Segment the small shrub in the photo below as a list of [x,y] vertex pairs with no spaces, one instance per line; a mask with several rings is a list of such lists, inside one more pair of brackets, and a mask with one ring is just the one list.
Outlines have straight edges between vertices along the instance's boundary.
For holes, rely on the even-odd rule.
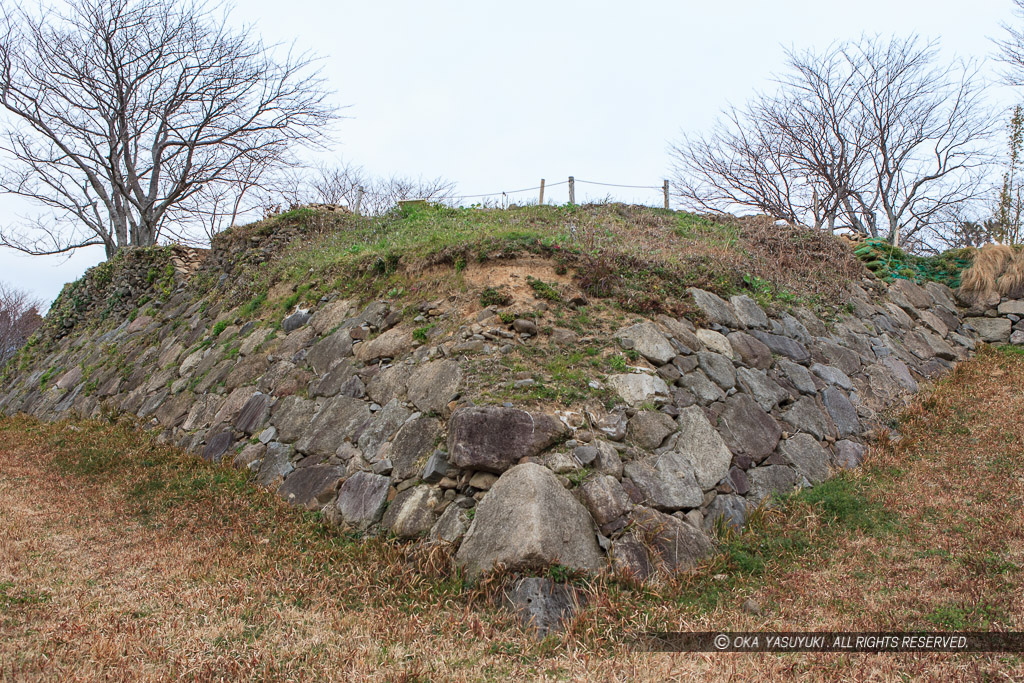
[[561,300],[561,296],[553,286],[537,278],[531,276],[527,276],[527,282],[538,298],[544,299],[550,301],[556,302]]
[[502,306],[507,306],[511,304],[513,300],[511,296],[497,288],[488,286],[483,289],[480,295],[480,303],[485,308],[493,305]]
[[211,333],[213,337],[218,337],[226,328],[228,324],[226,320],[221,320],[215,324],[213,328]]

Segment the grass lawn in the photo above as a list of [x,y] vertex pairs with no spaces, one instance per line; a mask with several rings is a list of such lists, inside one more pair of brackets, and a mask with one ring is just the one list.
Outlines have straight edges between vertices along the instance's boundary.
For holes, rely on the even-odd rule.
[[[734,679],[887,680],[899,678],[1008,680],[1024,676],[1022,655],[675,654],[635,652],[628,636],[642,630],[1024,630],[1024,355],[988,349],[947,377],[891,422],[902,438],[873,448],[863,468],[781,502],[772,510],[757,514],[746,533],[724,540],[724,550],[698,571],[659,588],[639,589],[604,578],[582,583],[590,602],[564,635],[535,642],[520,632],[511,616],[490,606],[494,583],[468,587],[449,568],[445,551],[425,552],[387,540],[354,538],[257,490],[238,472],[207,465],[157,443],[131,425],[90,422],[40,423],[24,417],[0,419],[0,679],[387,680],[599,680]],[[740,609],[747,597],[761,604],[760,616]]]

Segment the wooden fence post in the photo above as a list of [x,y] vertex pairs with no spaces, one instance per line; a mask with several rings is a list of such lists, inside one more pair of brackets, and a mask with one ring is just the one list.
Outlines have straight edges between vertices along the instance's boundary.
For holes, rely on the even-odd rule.
[[356,215],[360,215],[362,198],[365,191],[363,186],[357,186],[356,191],[356,195],[354,208],[354,212]]
[[575,204],[574,180],[574,176],[569,176],[568,180],[569,198],[569,204],[571,205]]
[[545,178],[540,180],[539,197],[539,205],[543,206],[544,204]]
[[670,209],[669,188],[669,180],[665,179],[663,185],[664,203],[664,207],[666,210]]

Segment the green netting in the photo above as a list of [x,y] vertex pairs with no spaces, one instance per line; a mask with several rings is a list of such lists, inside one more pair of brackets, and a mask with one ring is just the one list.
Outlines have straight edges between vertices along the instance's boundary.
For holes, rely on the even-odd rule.
[[877,277],[888,282],[898,279],[905,279],[920,283],[927,281],[935,281],[953,288],[959,287],[962,272],[971,266],[973,249],[958,249],[950,250],[934,256],[922,257],[909,254],[879,238],[868,238],[853,252]]

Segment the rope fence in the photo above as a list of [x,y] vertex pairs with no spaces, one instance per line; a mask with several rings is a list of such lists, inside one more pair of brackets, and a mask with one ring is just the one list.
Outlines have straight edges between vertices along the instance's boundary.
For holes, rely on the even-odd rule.
[[662,191],[664,209],[670,208],[669,189],[669,180],[664,180],[661,186],[634,185],[610,183],[579,179],[569,175],[568,180],[548,184],[545,179],[541,179],[540,184],[536,186],[519,189],[487,193],[462,195],[449,195],[443,200],[457,203],[467,199],[474,199],[501,198],[507,203],[509,195],[523,194],[529,192],[538,192],[538,204],[543,205],[545,200],[545,191],[551,188],[568,185],[569,204],[576,204],[576,185],[580,184],[606,187]]

